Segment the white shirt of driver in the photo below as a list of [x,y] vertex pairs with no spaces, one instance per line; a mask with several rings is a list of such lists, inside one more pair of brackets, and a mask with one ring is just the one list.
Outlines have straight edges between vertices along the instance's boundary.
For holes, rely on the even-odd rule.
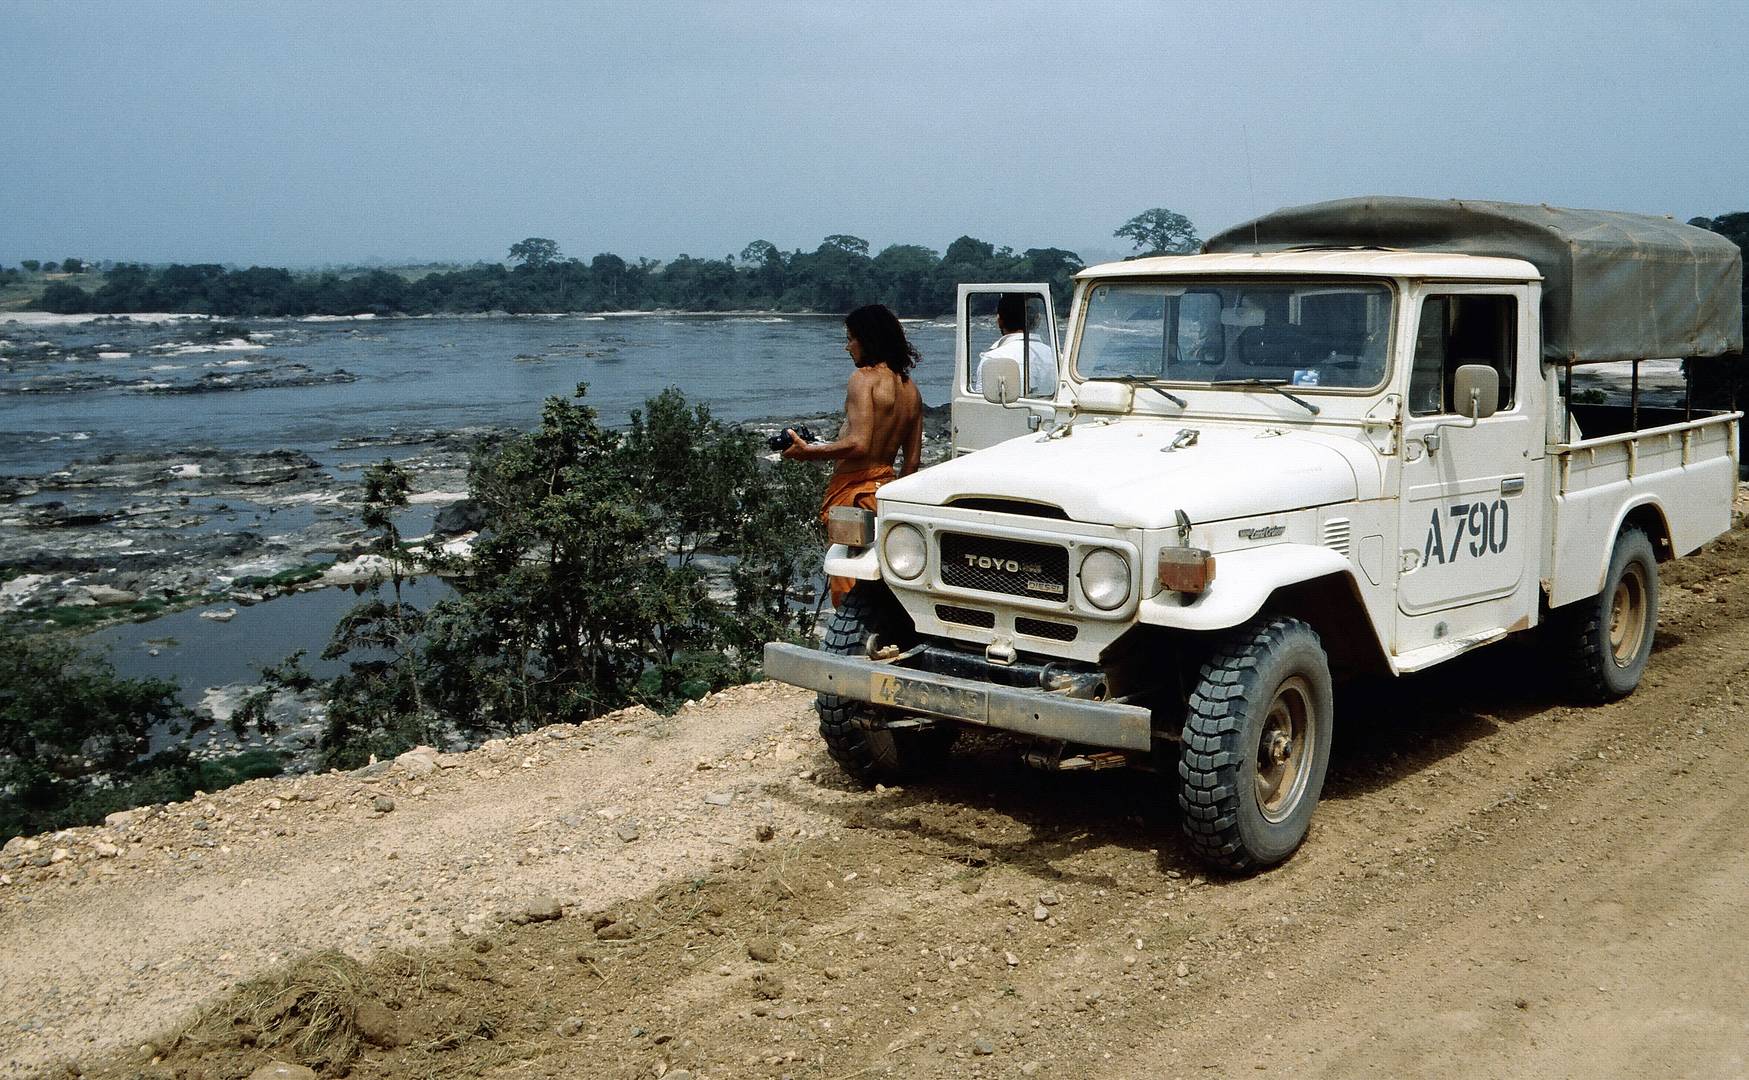
[[[1058,381],[1056,355],[1047,338],[1015,332],[1003,335],[980,355],[980,363],[972,378],[971,393],[982,393],[983,362],[992,358],[1012,359],[1025,365],[1029,384],[1026,397],[1055,397]],[[1030,364],[1026,364],[1024,359],[1030,352]]]

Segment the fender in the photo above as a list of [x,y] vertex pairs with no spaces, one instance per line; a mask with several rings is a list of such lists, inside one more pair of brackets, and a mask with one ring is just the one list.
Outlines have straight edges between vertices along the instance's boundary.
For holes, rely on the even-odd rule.
[[828,549],[824,558],[823,571],[826,575],[861,580],[873,581],[881,579],[881,572],[877,554],[873,546],[856,549],[852,549],[842,544],[833,544]]
[[[1223,552],[1215,556],[1216,578],[1209,588],[1188,605],[1180,605],[1176,594],[1162,591],[1141,601],[1137,616],[1139,623],[1195,631],[1221,630],[1240,625],[1257,614],[1271,595],[1281,588],[1336,574],[1355,579],[1354,567],[1345,555],[1320,545],[1289,543]],[[1357,581],[1354,586],[1357,594],[1363,593]]]
[[[1645,493],[1623,502],[1615,511],[1606,530],[1596,533],[1584,532],[1589,542],[1585,544],[1583,554],[1570,556],[1572,568],[1566,573],[1557,575],[1547,601],[1551,608],[1594,597],[1602,590],[1615,549],[1615,540],[1626,521],[1635,511],[1650,507],[1661,521],[1665,537],[1669,538],[1675,555],[1686,554],[1673,532],[1669,516],[1660,499],[1655,494]],[[1566,531],[1569,538],[1581,535],[1579,528]],[[1653,537],[1655,547],[1658,538]]]

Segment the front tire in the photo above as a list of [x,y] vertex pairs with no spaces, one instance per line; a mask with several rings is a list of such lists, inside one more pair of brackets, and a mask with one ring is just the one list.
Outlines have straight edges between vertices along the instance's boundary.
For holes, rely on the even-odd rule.
[[1627,526],[1619,533],[1600,594],[1550,613],[1556,645],[1564,654],[1568,680],[1574,693],[1584,701],[1600,703],[1625,697],[1638,686],[1650,656],[1658,618],[1659,584],[1655,549],[1648,535],[1638,526]]
[[[850,697],[821,693],[815,698],[821,733],[831,757],[851,778],[866,786],[916,775],[940,763],[958,732],[949,723],[919,730],[889,730],[883,721],[900,714]],[[826,652],[867,658],[885,646],[907,647],[915,641],[915,631],[907,617],[883,586],[877,583],[858,583],[832,616],[823,645]]]
[[1251,871],[1279,863],[1295,851],[1306,835],[1326,777],[1333,729],[1333,693],[1327,658],[1317,633],[1301,620],[1281,616],[1258,618],[1227,637],[1202,666],[1189,699],[1179,764],[1182,828],[1196,856],[1229,871]]

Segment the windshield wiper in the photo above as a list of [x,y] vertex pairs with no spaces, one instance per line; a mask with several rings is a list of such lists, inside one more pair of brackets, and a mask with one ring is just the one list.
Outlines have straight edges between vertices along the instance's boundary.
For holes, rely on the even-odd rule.
[[1321,411],[1318,406],[1282,388],[1288,383],[1286,379],[1268,379],[1252,377],[1248,378],[1217,380],[1210,383],[1211,386],[1240,386],[1265,388],[1283,396],[1304,408],[1314,415],[1318,415]]
[[1122,375],[1120,376],[1103,376],[1090,378],[1086,381],[1111,381],[1154,391],[1181,408],[1188,409],[1188,402],[1181,397],[1165,389],[1158,384],[1165,381],[1155,377],[1136,375]]

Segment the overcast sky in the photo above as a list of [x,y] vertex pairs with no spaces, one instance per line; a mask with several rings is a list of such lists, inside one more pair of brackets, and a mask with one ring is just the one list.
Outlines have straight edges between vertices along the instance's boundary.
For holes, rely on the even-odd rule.
[[1150,3],[729,2],[699,3],[222,2],[10,0],[0,10],[0,262],[68,257],[308,265],[330,262],[497,259],[522,236],[553,237],[567,255],[724,256],[756,238],[810,250],[829,232],[942,248],[962,232],[1018,248],[1059,245],[1095,258],[1122,250],[1111,231],[1134,212],[1160,205],[1188,214],[1204,235],[1275,206],[1369,193],[1489,198],[1694,216],[1749,208],[1749,3],[1724,2]]

